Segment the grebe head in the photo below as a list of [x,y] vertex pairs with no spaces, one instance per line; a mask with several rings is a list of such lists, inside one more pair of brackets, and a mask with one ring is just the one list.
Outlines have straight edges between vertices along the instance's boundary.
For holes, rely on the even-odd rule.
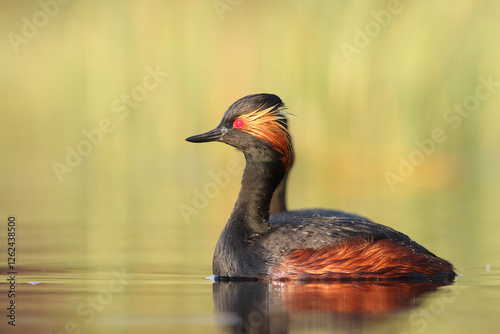
[[226,111],[219,125],[214,129],[202,134],[186,138],[187,141],[198,143],[202,142],[219,141],[233,146],[242,151],[245,155],[262,158],[268,158],[276,154],[269,155],[270,151],[277,153],[282,164],[285,173],[288,171],[293,161],[293,149],[291,137],[288,131],[287,122],[284,111],[285,107],[282,101],[278,96],[271,94],[257,94],[246,96],[233,103]]

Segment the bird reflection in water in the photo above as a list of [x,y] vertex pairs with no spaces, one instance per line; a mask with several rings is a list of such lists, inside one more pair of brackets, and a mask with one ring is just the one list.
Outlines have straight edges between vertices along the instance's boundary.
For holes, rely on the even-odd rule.
[[395,312],[407,310],[417,307],[421,302],[423,294],[436,291],[438,287],[446,285],[446,283],[422,282],[311,282],[289,281],[285,282],[229,281],[222,281],[213,283],[214,302],[218,313],[220,323],[234,333],[286,333],[290,330],[311,329],[360,329],[369,324],[375,324],[382,321]]

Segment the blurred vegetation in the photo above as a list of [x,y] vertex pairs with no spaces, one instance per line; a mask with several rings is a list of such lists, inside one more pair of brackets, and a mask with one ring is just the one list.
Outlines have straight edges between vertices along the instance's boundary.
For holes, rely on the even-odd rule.
[[[235,201],[239,187],[238,174],[186,223],[178,205],[192,206],[196,188],[201,191],[212,181],[210,174],[225,170],[229,161],[245,164],[240,152],[220,144],[192,145],[183,138],[214,128],[230,103],[247,94],[266,92],[278,94],[288,105],[297,158],[289,183],[289,207],[333,207],[356,212],[402,230],[463,269],[471,252],[486,262],[499,230],[495,207],[499,195],[500,137],[498,132],[500,91],[498,86],[455,130],[444,118],[449,109],[475,94],[481,77],[500,81],[499,6],[495,1],[403,1],[386,22],[380,11],[387,10],[388,1],[245,1],[232,5],[222,1],[71,1],[46,10],[37,1],[5,2],[0,12],[1,46],[1,184],[0,213],[18,215],[25,264],[56,263],[149,263],[170,272],[210,274],[213,247]],[[397,171],[401,156],[407,159],[436,128],[442,128],[447,138],[420,165],[391,191],[384,173]],[[83,131],[98,130],[103,119],[109,119],[113,127],[71,171],[64,172],[60,183],[53,162],[67,165],[68,148],[85,150]],[[156,69],[167,73],[153,90],[142,89],[146,75]],[[367,43],[347,58],[340,45],[356,47],[356,41]],[[133,94],[143,100],[133,99],[126,116],[122,96]]]

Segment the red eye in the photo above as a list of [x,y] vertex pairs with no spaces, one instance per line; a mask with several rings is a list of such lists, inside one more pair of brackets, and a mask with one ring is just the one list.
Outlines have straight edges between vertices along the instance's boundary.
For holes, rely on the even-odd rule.
[[238,128],[238,129],[243,127],[245,124],[245,122],[243,120],[238,118],[239,119],[237,119],[233,122],[233,126],[234,128]]

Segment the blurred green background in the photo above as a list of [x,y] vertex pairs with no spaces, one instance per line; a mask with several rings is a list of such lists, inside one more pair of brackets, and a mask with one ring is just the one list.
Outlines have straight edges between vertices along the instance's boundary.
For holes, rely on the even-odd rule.
[[[403,231],[451,262],[462,272],[482,267],[498,257],[499,222],[496,207],[500,193],[499,85],[481,86],[484,79],[500,83],[499,6],[495,1],[403,1],[395,5],[382,1],[220,1],[72,1],[66,2],[10,1],[2,3],[0,56],[2,95],[0,100],[1,172],[0,210],[4,218],[13,213],[18,219],[19,261],[29,267],[144,265],[149,269],[176,274],[210,275],[213,248],[235,202],[241,174],[231,175],[228,185],[216,187],[205,202],[197,195],[214,182],[211,173],[225,172],[230,161],[243,168],[243,154],[222,144],[192,145],[183,139],[215,127],[230,103],[248,94],[267,92],[277,94],[287,103],[297,159],[289,181],[289,208],[323,207],[350,210]],[[423,162],[392,186],[387,182],[387,172],[397,174],[401,159],[411,158]],[[417,141],[426,141],[436,129],[442,129],[442,139],[429,154],[418,153]],[[467,104],[472,112],[449,111],[454,105]],[[191,208],[187,217],[182,211]]]

